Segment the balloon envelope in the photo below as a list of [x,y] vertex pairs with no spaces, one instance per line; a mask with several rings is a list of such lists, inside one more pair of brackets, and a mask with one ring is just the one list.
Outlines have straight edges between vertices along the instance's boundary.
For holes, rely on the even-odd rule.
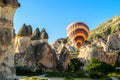
[[87,25],[85,23],[79,22],[75,22],[71,23],[69,26],[68,24],[67,31],[67,35],[72,42],[73,44],[76,48],[80,48],[80,47],[82,44],[87,38],[89,33],[89,29]]

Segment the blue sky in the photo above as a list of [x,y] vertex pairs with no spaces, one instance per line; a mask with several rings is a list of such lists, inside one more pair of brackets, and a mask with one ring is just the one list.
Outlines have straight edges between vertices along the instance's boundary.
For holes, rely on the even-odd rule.
[[120,14],[120,0],[19,0],[19,2],[21,5],[21,7],[17,9],[16,14],[15,12],[14,23],[14,27],[17,33],[21,26],[25,23],[28,25],[32,25],[34,31],[37,27],[41,29],[40,30],[44,27],[48,33],[49,35],[49,43],[50,43],[54,41],[59,38],[63,38],[66,37],[66,28],[71,22],[75,22],[78,21],[86,23],[89,26],[90,30],[94,29],[95,27],[106,20],[107,20],[112,17]]

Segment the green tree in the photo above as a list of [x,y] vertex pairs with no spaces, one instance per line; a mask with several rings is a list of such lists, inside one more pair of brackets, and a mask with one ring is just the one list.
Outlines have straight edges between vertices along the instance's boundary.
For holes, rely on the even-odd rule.
[[89,61],[91,62],[87,65],[87,70],[91,72],[100,73],[105,73],[106,74],[110,72],[114,72],[115,71],[115,67],[111,65],[104,62],[99,61],[97,58],[93,58]]
[[75,72],[80,70],[83,65],[84,67],[84,65],[79,59],[75,58],[73,59],[71,59],[69,64],[68,65],[67,69],[65,70],[71,72]]

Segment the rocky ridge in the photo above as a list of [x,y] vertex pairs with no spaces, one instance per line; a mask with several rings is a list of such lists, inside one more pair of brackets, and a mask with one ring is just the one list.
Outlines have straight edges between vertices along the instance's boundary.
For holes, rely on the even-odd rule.
[[119,26],[120,22],[120,16],[119,15],[112,18],[107,21],[106,21],[102,24],[101,24],[95,28],[95,29],[90,32],[89,36],[87,41],[91,42],[89,44],[85,43],[86,44],[82,45],[79,51],[80,51],[78,57],[79,58],[81,58],[85,60],[89,60],[94,57],[95,57],[101,60],[102,61],[103,61],[110,64],[115,64],[119,62],[120,64],[119,56],[120,58],[120,35],[119,37],[120,33],[120,24]]
[[19,31],[17,35],[16,33],[15,40],[15,46],[14,44],[15,50],[14,49],[15,53],[15,66],[18,67],[24,67],[22,68],[26,67],[30,70],[35,72],[35,71],[39,70],[43,70],[45,71],[50,70],[54,71],[52,70],[59,70],[63,69],[62,70],[66,68],[67,64],[68,64],[70,59],[69,56],[69,51],[63,46],[60,47],[59,52],[60,55],[59,58],[57,56],[55,51],[48,43],[48,38],[49,38],[47,33],[45,29],[44,28],[40,31],[38,27],[33,33],[32,32],[31,34],[32,30],[31,26],[26,26],[26,24],[24,24]]

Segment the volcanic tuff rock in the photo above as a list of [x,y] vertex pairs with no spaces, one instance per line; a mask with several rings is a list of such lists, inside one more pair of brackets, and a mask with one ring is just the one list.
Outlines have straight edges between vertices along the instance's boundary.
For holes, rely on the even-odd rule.
[[22,53],[15,54],[15,58],[16,66],[24,66],[22,67],[27,66],[30,70],[35,71],[40,68],[42,69],[45,68],[47,70],[52,70],[56,69],[57,63],[56,65],[57,58],[55,53],[53,49],[52,51],[52,49],[48,43],[43,43],[36,41],[35,40],[33,44],[32,42],[27,46],[26,50]]
[[120,48],[119,50],[120,46],[120,43],[119,45],[120,41],[119,37],[120,33],[117,32],[117,33],[110,34],[106,40],[107,40],[106,42],[105,40],[100,38],[101,39],[96,40],[92,40],[94,41],[90,43],[92,44],[88,44],[81,46],[81,47],[79,51],[80,51],[78,57],[79,58],[81,58],[85,60],[89,60],[94,57],[98,58],[100,60],[110,64],[116,64],[120,55],[118,55],[120,52]]
[[36,29],[33,33],[31,37],[31,40],[39,40],[40,38],[40,33],[39,28],[36,28]]
[[82,45],[80,49],[80,52],[78,57],[81,58],[86,59],[84,60],[89,60],[94,57],[96,57],[100,59],[101,61],[105,61],[106,63],[113,64],[117,63],[118,59],[119,61],[120,45],[120,28],[119,30],[120,26],[120,15],[116,16],[107,21],[102,24],[98,25],[98,27],[97,27],[93,30],[90,32],[88,40],[88,41],[92,42],[90,44]]
[[61,38],[59,39],[58,39],[54,42],[51,44],[51,46],[55,51],[57,55],[58,53],[58,51],[60,50],[58,50],[61,45],[63,45],[63,40],[65,39]]
[[43,39],[48,39],[48,37],[49,39],[48,34],[44,28],[43,28],[41,32],[40,38]]
[[14,48],[15,46],[14,52],[17,53],[23,53],[26,49],[26,48],[31,42],[31,38],[26,36],[20,37],[21,36],[17,36],[15,37],[15,41]]
[[32,27],[30,25],[26,26],[26,24],[23,24],[23,25],[19,31],[17,35],[22,37],[23,36],[31,36],[32,34]]
[[19,6],[19,4],[17,0],[0,0],[0,80],[11,80],[15,79],[16,75],[15,73],[14,62],[14,53],[13,40],[14,42],[13,35],[14,37],[13,32],[13,24],[14,26],[13,22],[14,14],[16,10]]
[[59,60],[62,64],[63,68],[66,69],[68,64],[70,61],[70,55],[68,49],[64,46],[62,46],[59,50],[59,55],[60,53]]
[[100,60],[110,64],[115,64],[117,62],[118,58],[119,54],[118,56],[119,51],[115,52],[117,51],[108,51],[106,52],[104,51],[102,46],[98,46],[95,44],[88,44],[90,45],[85,45],[80,48],[80,51],[78,57],[79,58],[86,60],[90,60],[92,58],[98,58]]
[[[51,44],[51,46],[55,51],[57,55],[59,61],[57,62],[58,66],[57,64],[57,69],[60,70],[66,69],[68,64],[70,61],[70,59],[74,57],[75,56],[71,56],[69,53],[69,48],[67,44],[67,39],[61,38],[59,39],[58,39],[54,42]],[[74,50],[72,46],[70,47]],[[70,50],[71,50],[71,49],[70,48]]]
[[[58,62],[56,55],[56,53],[55,52],[47,42],[48,38],[48,35],[45,29],[44,29],[40,32],[38,28],[37,28],[31,36],[29,36],[29,29],[27,28],[23,28],[27,26],[24,25],[20,30],[18,34],[21,34],[20,36],[18,35],[15,38],[15,61],[16,67],[19,66],[23,67],[25,66],[29,69],[33,71],[40,70],[38,69],[42,70],[40,69],[45,70],[43,69],[48,70],[52,70],[56,69],[57,65],[57,60]],[[39,37],[42,36],[42,38]]]
[[110,35],[109,34],[107,43],[108,49],[109,50],[120,50],[120,33],[114,33]]
[[77,49],[75,47],[71,46],[71,42],[67,40],[69,39],[67,38],[60,38],[58,39],[51,44],[51,47],[55,50],[56,54],[59,54],[60,49],[59,51],[59,49],[64,45],[68,50],[69,51],[75,51]]

